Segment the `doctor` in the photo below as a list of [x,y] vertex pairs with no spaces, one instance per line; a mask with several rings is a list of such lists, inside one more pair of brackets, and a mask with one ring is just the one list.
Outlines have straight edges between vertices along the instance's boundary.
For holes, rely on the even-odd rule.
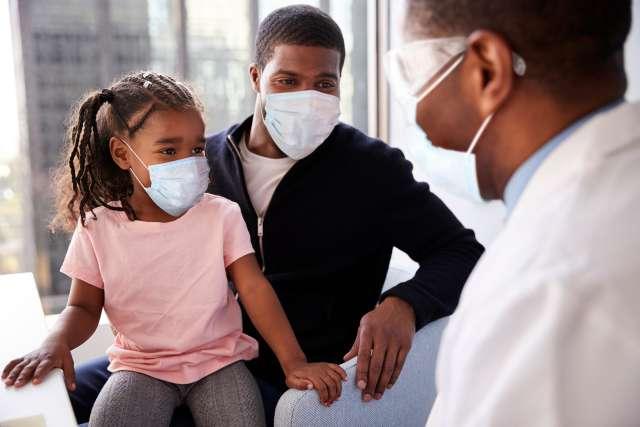
[[404,92],[418,124],[437,148],[429,147],[435,173],[443,173],[453,188],[475,199],[503,199],[509,215],[502,232],[474,270],[443,338],[437,373],[438,395],[428,426],[640,426],[640,212],[640,105],[623,101],[627,84],[623,60],[623,46],[630,28],[631,0],[585,1],[577,0],[409,0],[404,29],[409,44],[389,54],[390,82]]

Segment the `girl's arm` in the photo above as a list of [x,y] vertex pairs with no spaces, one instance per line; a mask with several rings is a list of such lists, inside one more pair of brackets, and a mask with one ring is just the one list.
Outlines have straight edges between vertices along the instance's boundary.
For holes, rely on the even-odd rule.
[[34,384],[40,383],[53,368],[60,368],[64,371],[65,382],[69,390],[75,390],[75,377],[73,360],[70,351],[85,342],[94,332],[99,322],[104,300],[104,294],[103,290],[78,279],[73,279],[68,302],[66,307],[40,348],[22,357],[13,360],[7,364],[2,373],[2,378],[6,385],[20,387],[32,380]]
[[238,259],[228,267],[228,272],[235,285],[242,303],[246,311],[257,330],[269,345],[278,359],[285,374],[287,385],[293,388],[302,389],[315,388],[318,392],[321,400],[325,405],[329,405],[338,398],[341,392],[342,381],[346,380],[346,372],[338,365],[327,363],[307,363],[306,358],[298,343],[290,324],[272,287],[262,273],[254,255],[250,254]]

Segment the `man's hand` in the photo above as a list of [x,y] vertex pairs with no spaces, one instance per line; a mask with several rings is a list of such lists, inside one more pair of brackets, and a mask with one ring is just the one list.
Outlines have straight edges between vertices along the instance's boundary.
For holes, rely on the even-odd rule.
[[398,379],[415,334],[415,315],[411,306],[402,299],[392,296],[387,298],[373,310],[366,314],[361,320],[356,339],[350,351],[344,357],[345,361],[357,356],[356,383],[358,388],[362,390],[362,397],[364,401],[369,401],[373,398],[380,399],[386,389],[391,387]]

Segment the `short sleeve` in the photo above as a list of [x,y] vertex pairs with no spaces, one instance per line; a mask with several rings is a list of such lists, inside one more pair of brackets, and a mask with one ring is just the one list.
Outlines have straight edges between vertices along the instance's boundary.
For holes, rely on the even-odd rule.
[[75,278],[102,289],[104,286],[99,267],[94,247],[89,230],[85,227],[78,223],[71,240],[60,271],[71,278]]
[[230,209],[228,209],[224,222],[224,247],[223,249],[225,268],[240,258],[244,256],[255,252],[253,248],[248,230],[238,205],[234,203]]

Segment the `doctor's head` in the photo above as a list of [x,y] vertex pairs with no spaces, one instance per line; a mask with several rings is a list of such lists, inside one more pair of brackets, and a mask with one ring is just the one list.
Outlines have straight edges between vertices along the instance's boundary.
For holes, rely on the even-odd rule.
[[345,58],[345,46],[341,30],[332,18],[318,8],[304,5],[295,5],[278,9],[269,14],[259,25],[255,42],[255,61],[250,67],[250,76],[254,90],[262,95],[276,93],[312,90],[340,97],[340,77]]
[[405,45],[389,54],[387,62],[391,87],[405,94],[415,112],[415,120],[435,146],[475,155],[479,189],[485,199],[501,198],[506,183],[515,167],[571,122],[593,110],[623,96],[626,88],[623,59],[623,47],[630,28],[631,0],[588,1],[580,0],[407,0],[403,29]]

